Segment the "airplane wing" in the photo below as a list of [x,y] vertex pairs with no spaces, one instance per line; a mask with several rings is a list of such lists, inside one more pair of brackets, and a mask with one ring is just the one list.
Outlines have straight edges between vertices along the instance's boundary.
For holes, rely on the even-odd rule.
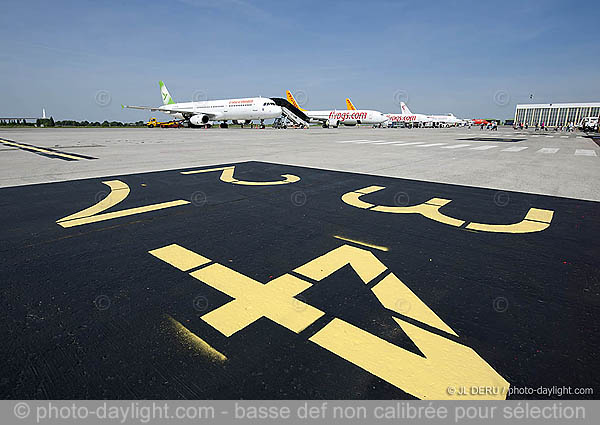
[[163,107],[137,106],[129,105],[121,105],[123,108],[145,110],[154,111],[158,111],[172,114],[179,113],[183,115],[187,118],[192,117],[190,116],[201,114],[209,116],[211,119],[216,117],[216,114],[213,113],[215,112],[203,110],[202,108],[178,109],[171,109]]

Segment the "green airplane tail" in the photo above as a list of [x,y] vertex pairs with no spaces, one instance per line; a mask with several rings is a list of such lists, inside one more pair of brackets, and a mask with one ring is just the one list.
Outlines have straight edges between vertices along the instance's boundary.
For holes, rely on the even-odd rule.
[[159,81],[159,85],[161,93],[162,100],[164,105],[173,104],[175,103],[172,98],[163,81]]

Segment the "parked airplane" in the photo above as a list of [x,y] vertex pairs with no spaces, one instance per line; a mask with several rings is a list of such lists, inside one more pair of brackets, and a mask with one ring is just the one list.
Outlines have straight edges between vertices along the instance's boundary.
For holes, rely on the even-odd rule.
[[[390,113],[385,115],[391,123],[396,122],[402,122],[413,125],[422,125],[427,122],[433,122],[426,115],[420,114],[412,114],[404,102],[401,102],[402,113],[398,114]],[[352,102],[349,98],[346,98],[347,110],[354,110],[356,109]]]
[[171,115],[176,119],[183,119],[192,127],[210,126],[213,121],[221,121],[220,128],[227,128],[229,119],[235,124],[250,124],[252,120],[260,120],[261,127],[264,128],[264,120],[281,116],[282,112],[281,107],[276,105],[270,98],[247,98],[175,103],[163,82],[159,80],[159,84],[163,102],[163,106],[158,107],[140,106],[122,106],[128,108],[163,112]]
[[305,110],[300,107],[289,90],[286,91],[287,100],[293,105],[305,113],[309,117],[311,122],[317,122],[322,124],[323,128],[332,127],[336,128],[341,124],[347,126],[353,126],[359,124],[367,124],[378,125],[383,123],[389,119],[380,112],[372,110],[359,110],[355,109],[350,111],[344,110],[340,111],[336,110]]
[[412,114],[407,105],[403,102],[401,102],[402,114],[409,116],[417,116],[416,121],[426,123],[433,123],[433,125],[442,126],[450,126],[461,125],[465,124],[465,121],[456,117],[451,113],[444,115],[432,115],[416,114]]

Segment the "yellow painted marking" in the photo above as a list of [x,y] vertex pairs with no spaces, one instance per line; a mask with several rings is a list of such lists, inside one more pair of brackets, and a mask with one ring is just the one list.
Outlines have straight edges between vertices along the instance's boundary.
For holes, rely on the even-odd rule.
[[[395,321],[423,354],[417,354],[386,341],[336,317],[312,336],[309,340],[416,397],[426,399],[505,398],[510,385],[472,349],[456,342],[413,325],[393,316]],[[202,316],[203,320],[228,337],[264,316],[298,334],[325,313],[293,297],[311,287],[311,283],[287,274],[263,284],[219,264],[212,264],[191,273],[193,277],[235,299]],[[319,281],[349,263],[366,284],[385,270],[385,266],[369,251],[345,245],[329,252],[294,270]],[[395,275],[389,274],[372,288],[373,293],[386,308],[456,336],[455,332],[430,309]],[[190,256],[190,251],[176,245],[170,245],[150,252],[161,259],[184,269],[207,259],[201,256],[201,260],[181,260],[181,256]],[[448,390],[448,386],[456,389],[476,387],[502,388],[498,394],[473,393],[459,394]]]
[[[401,327],[424,355],[423,357],[388,342],[340,319],[336,318],[308,339],[311,341],[412,395],[421,399],[466,399],[470,398],[493,399],[505,399],[510,384],[492,368],[472,349],[445,338],[419,328],[399,319],[393,318]],[[457,389],[463,386],[470,388],[474,386],[499,387],[506,390],[497,395],[465,396],[447,394],[449,385]]]
[[376,206],[371,209],[373,211],[389,213],[415,213],[420,214],[429,219],[453,226],[460,227],[465,221],[446,216],[438,211],[440,210],[438,209],[452,201],[451,200],[439,198],[432,198],[432,199],[416,206],[408,206],[404,207],[398,206]]
[[266,317],[294,332],[299,333],[322,316],[323,312],[293,297],[310,287],[310,283],[290,275],[286,274],[267,283],[263,284],[219,264],[213,264],[197,271],[190,273],[191,276],[228,295],[234,300],[202,316],[203,320],[228,337],[249,325],[262,317]]
[[198,352],[212,361],[222,363],[228,360],[226,356],[215,349],[179,322],[170,316],[166,315],[167,322],[171,325],[175,332],[178,339],[189,348]]
[[553,216],[553,211],[549,210],[530,208],[526,216],[521,222],[505,225],[498,225],[477,223],[473,222],[466,226],[467,229],[490,232],[513,233],[530,233],[544,230],[549,227]]
[[355,192],[358,192],[362,194],[369,194],[380,190],[385,189],[385,187],[377,186],[367,186],[369,187],[364,187],[366,188],[356,190]]
[[398,278],[392,273],[391,273],[374,286],[372,290],[375,295],[382,304],[386,308],[414,319],[451,334],[459,336],[445,323]]
[[187,271],[209,263],[212,261],[192,251],[182,247],[176,244],[172,244],[155,250],[149,251],[150,254],[171,265],[183,271]]
[[76,156],[72,155],[41,148],[17,143],[8,141],[0,138],[0,140],[3,144],[12,146],[25,149],[32,150],[43,153],[76,160],[80,160],[83,158]]
[[111,191],[106,197],[94,205],[83,210],[58,220],[57,223],[64,228],[68,228],[121,217],[133,215],[158,210],[183,205],[189,204],[189,201],[179,200],[128,209],[109,213],[99,214],[103,211],[116,205],[121,202],[129,195],[130,191],[128,185],[121,181],[117,180],[108,181],[102,182],[110,187]]
[[525,218],[526,220],[530,220],[548,223],[551,223],[553,216],[554,211],[550,210],[540,209],[534,208],[530,208],[530,209]]
[[285,184],[294,183],[300,180],[300,177],[290,174],[285,174],[281,175],[285,179],[278,181],[269,181],[263,182],[249,181],[239,180],[234,178],[235,166],[230,166],[226,167],[223,167],[199,170],[182,172],[180,173],[185,175],[209,172],[218,171],[222,171],[220,178],[220,180],[228,183],[242,185],[258,186],[279,185]]
[[313,279],[319,281],[345,266],[349,264],[366,284],[386,270],[386,267],[369,251],[347,245],[343,245],[295,269],[295,272]]
[[64,228],[68,228],[92,223],[102,221],[148,212],[189,204],[189,201],[181,200],[178,200],[145,206],[133,208],[120,211],[96,215],[89,217],[61,222],[57,223]]
[[360,200],[360,197],[364,195],[359,192],[350,192],[343,194],[341,198],[346,204],[351,205],[358,208],[365,209],[371,208],[375,206],[375,205]]
[[110,187],[110,192],[106,197],[96,204],[89,207],[83,210],[58,220],[59,222],[86,217],[100,213],[116,205],[124,200],[129,195],[130,191],[128,185],[121,181],[117,180],[113,180],[109,181],[103,181],[102,183]]
[[383,251],[387,251],[390,249],[389,248],[382,246],[371,244],[364,242],[347,238],[337,235],[333,235],[333,237],[342,240],[353,243],[362,245],[370,248],[377,249]]
[[[421,204],[413,206],[392,206],[376,205],[365,202],[360,199],[363,196],[386,188],[379,186],[370,186],[368,187],[343,194],[341,200],[347,204],[359,208],[378,212],[400,214],[409,213],[415,213],[438,222],[456,227],[459,227],[466,223],[465,221],[444,215],[438,210],[442,207],[451,202],[451,200],[442,198],[433,198]],[[512,233],[527,233],[536,232],[544,230],[550,226],[553,216],[553,211],[544,209],[530,208],[524,219],[518,223],[505,225],[495,224],[469,223],[465,228],[469,230],[473,230],[489,232]]]

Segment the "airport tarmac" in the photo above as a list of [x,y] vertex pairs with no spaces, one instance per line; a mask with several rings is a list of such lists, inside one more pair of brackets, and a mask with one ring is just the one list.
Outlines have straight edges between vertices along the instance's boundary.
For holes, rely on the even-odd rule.
[[[246,161],[263,161],[283,164],[447,183],[600,201],[600,186],[596,184],[600,147],[581,133],[519,132],[509,127],[493,132],[473,128],[431,129],[391,129],[353,128],[325,129],[314,127],[309,130],[209,129],[0,129],[0,138],[95,157],[92,161],[49,161],[18,150],[13,146],[0,146],[0,187],[112,175],[155,171],[197,166]],[[514,142],[464,140],[478,137],[522,140]]]
[[[8,399],[36,398],[362,399],[595,398],[600,390],[600,378],[589,372],[598,368],[600,295],[598,155],[600,147],[583,135],[467,129],[314,129],[306,130],[210,129],[41,129],[0,131],[0,219],[3,224],[0,313],[2,342],[0,395]],[[545,388],[543,393],[510,392],[525,388]],[[569,395],[548,392],[557,387],[571,387]]]

